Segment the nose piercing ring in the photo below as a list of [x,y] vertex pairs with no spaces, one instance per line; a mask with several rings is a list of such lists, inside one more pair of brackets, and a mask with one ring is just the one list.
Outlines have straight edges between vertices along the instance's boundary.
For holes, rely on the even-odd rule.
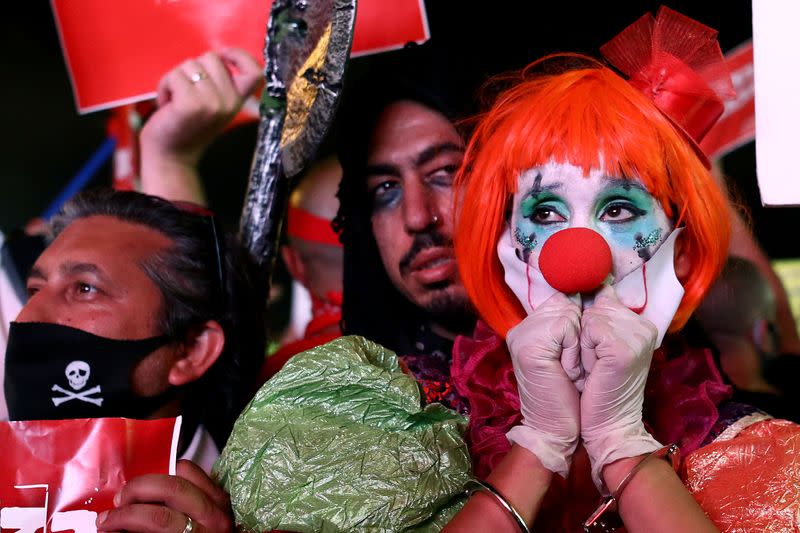
[[435,214],[432,218],[433,224],[438,224],[439,220],[440,220],[438,216],[436,215]]

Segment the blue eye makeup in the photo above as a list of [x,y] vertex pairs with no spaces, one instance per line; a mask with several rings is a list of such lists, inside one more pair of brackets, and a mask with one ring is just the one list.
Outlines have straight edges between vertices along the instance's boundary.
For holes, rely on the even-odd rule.
[[596,204],[595,212],[597,221],[614,225],[627,224],[645,216],[652,211],[653,199],[646,191],[638,187],[620,185],[607,189]]
[[444,186],[448,187],[452,186],[453,180],[455,175],[458,170],[458,165],[445,165],[433,172],[428,177],[428,181],[433,185]]
[[627,199],[614,199],[603,206],[597,217],[598,221],[614,224],[620,224],[630,222],[647,214],[646,210],[642,209]]
[[392,207],[397,204],[402,196],[402,191],[401,187],[398,183],[390,181],[380,182],[378,186],[370,190],[369,194],[371,198],[373,213]]
[[551,193],[544,193],[539,195],[531,196],[523,200],[520,205],[520,209],[522,216],[536,224],[543,225],[555,224],[567,221],[568,211],[563,201]]
[[517,243],[529,251],[535,249],[540,242],[544,242],[550,235],[562,228],[569,218],[569,211],[566,204],[562,199],[548,191],[530,194],[519,203],[519,214],[514,231],[514,237]]
[[606,236],[610,243],[615,243],[623,249],[633,249],[644,261],[650,258],[653,248],[660,243],[663,231],[658,225],[655,213],[655,201],[651,195],[639,185],[620,184],[610,187],[601,195],[596,204],[595,211],[595,216],[598,223],[598,230]]
[[670,222],[658,201],[637,177],[615,176],[604,173],[602,169],[593,168],[590,172],[569,163],[551,163],[523,171],[520,175],[512,209],[510,229],[518,260],[527,263],[537,258],[538,252],[553,234],[571,227],[586,227],[600,234],[611,249],[614,266],[614,275],[624,276],[634,268],[652,257],[671,230]]

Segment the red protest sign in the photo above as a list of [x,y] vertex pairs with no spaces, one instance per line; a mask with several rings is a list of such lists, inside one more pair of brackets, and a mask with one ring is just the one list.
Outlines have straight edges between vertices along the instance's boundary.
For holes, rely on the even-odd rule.
[[752,41],[747,41],[730,52],[725,57],[736,93],[736,98],[725,102],[725,111],[718,121],[703,139],[700,144],[702,151],[712,160],[723,156],[755,138],[755,94],[753,60],[753,48]]
[[[271,1],[259,0],[51,0],[52,6],[78,109],[82,113],[126,104],[154,97],[158,82],[164,74],[187,58],[197,56],[210,49],[240,47],[261,59]],[[352,53],[358,55],[398,48],[410,41],[421,42],[430,37],[422,0],[359,0]]]
[[173,418],[147,421],[110,418],[48,421],[0,422],[0,449],[2,453],[0,473],[0,529],[24,533],[70,531],[77,533],[96,533],[95,520],[100,512],[113,507],[113,497],[129,479],[148,473],[174,474],[180,419]]
[[357,11],[351,55],[356,56],[396,49],[411,41],[419,43],[426,41],[430,36],[423,0],[357,0]]

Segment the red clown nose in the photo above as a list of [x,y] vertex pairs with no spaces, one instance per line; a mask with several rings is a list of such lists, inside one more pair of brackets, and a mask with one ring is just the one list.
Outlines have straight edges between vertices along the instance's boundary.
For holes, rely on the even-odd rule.
[[604,238],[596,232],[587,228],[576,227],[562,230],[554,234],[545,241],[539,257],[539,270],[550,286],[562,293],[571,294],[592,292],[602,284],[612,270],[612,257],[610,249]]

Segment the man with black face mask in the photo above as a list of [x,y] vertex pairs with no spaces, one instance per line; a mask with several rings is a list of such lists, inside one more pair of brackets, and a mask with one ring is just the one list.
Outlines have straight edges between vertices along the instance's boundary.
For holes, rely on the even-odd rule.
[[[112,417],[155,418],[182,415],[184,419],[179,453],[209,470],[246,400],[264,353],[265,338],[263,312],[266,293],[254,266],[233,236],[223,232],[212,213],[192,204],[180,204],[137,193],[103,190],[81,194],[66,205],[53,222],[54,239],[37,260],[27,281],[29,299],[10,328],[6,359],[5,390],[11,420]],[[176,512],[178,525],[187,519]],[[192,517],[191,506],[182,513]],[[224,512],[217,518],[229,520]]]
[[72,200],[53,221],[54,240],[38,258],[27,281],[29,299],[10,328],[6,365],[6,392],[11,420],[110,417],[151,418],[183,414],[187,430],[203,426],[222,444],[243,401],[240,384],[247,380],[263,358],[263,298],[255,284],[255,271],[233,237],[224,233],[212,213],[192,204],[175,204],[143,194],[104,190],[85,193]]

